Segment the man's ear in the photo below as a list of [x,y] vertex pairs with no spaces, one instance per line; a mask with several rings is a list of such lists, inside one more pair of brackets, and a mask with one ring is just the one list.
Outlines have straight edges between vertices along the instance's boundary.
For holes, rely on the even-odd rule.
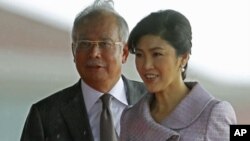
[[128,44],[126,43],[123,48],[122,61],[123,64],[126,63],[129,53]]
[[72,54],[74,59],[73,59],[75,63],[75,45],[72,41],[71,46]]

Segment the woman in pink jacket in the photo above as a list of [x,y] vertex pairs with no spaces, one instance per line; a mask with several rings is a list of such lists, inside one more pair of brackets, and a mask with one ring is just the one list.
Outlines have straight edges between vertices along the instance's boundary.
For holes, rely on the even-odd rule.
[[148,94],[135,105],[129,108],[124,111],[121,120],[121,133],[120,140],[123,141],[206,141],[229,141],[229,125],[237,123],[235,113],[230,103],[218,100],[203,88],[199,82],[190,82],[184,81],[187,67],[191,51],[192,43],[191,41],[192,37],[191,26],[187,18],[179,12],[172,10],[165,10],[152,13],[140,21],[131,32],[128,43],[129,48],[131,53],[135,54],[135,61],[137,69],[148,90]]

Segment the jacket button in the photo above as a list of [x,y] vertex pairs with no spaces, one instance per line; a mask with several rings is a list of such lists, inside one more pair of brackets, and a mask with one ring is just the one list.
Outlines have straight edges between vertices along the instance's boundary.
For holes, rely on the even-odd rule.
[[60,138],[60,134],[57,134],[56,137],[58,140]]

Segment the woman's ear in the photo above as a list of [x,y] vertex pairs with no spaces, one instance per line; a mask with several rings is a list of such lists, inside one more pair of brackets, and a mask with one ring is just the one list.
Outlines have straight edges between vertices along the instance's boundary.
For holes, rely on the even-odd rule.
[[181,65],[184,66],[188,63],[190,55],[191,54],[187,52],[181,55]]

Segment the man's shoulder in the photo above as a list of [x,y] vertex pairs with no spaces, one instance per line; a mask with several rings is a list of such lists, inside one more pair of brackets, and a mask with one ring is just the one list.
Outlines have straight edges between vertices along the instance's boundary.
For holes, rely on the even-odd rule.
[[77,92],[78,91],[79,91],[78,85],[79,82],[71,86],[67,87],[52,94],[40,100],[34,104],[35,106],[42,107],[49,107],[53,105],[55,105],[60,106],[62,102],[63,103],[67,102],[70,98],[71,100]]
[[147,90],[145,86],[142,82],[137,81],[128,79],[123,76],[123,79],[125,84],[127,97],[128,99],[128,103],[131,105],[133,105],[139,101],[147,92]]
[[124,82],[125,82],[125,86],[126,84],[128,88],[131,89],[138,90],[139,92],[143,92],[143,94],[146,90],[146,88],[144,84],[145,83],[143,83],[139,81],[129,79],[124,76],[122,77]]
[[122,74],[122,78],[126,85],[126,83],[128,83],[132,85],[144,87],[145,89],[145,87],[144,83],[140,81],[134,80],[128,78],[123,75]]
[[139,81],[128,79],[127,78],[128,83],[130,83],[134,85],[139,86],[146,87],[143,85],[145,84]]

